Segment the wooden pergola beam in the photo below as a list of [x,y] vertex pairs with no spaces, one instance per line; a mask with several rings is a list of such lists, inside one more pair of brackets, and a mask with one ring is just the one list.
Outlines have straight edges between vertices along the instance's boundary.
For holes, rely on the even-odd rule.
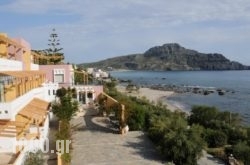
[[0,133],[0,137],[16,137],[16,135],[4,134]]
[[19,133],[21,131],[13,130],[9,131],[11,130],[3,130],[0,132],[7,133]]
[[7,37],[0,35],[0,41],[10,45],[12,45],[19,48],[25,48],[25,47],[16,42],[12,40]]
[[15,126],[23,126],[27,124],[28,123],[22,122],[10,121],[4,122],[6,121],[1,121],[0,119],[0,127],[2,125]]

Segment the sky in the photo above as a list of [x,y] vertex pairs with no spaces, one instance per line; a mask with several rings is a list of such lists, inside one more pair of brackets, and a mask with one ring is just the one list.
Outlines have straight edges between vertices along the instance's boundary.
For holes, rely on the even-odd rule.
[[7,33],[10,38],[23,38],[31,44],[32,49],[47,49],[49,36],[53,28],[55,28],[60,40],[61,45],[65,58],[65,62],[75,63],[76,64],[96,61],[117,56],[138,53],[143,53],[153,46],[158,46],[168,43],[178,43],[182,46],[189,49],[193,49],[203,53],[220,53],[231,60],[240,62],[250,66],[250,0],[144,0],[59,0],[55,1],[51,0],[0,0],[0,32]]

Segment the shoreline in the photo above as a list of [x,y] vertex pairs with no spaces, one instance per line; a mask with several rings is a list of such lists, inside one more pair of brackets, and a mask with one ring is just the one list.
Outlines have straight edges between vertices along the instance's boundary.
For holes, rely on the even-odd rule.
[[139,92],[134,92],[130,93],[126,92],[126,87],[125,87],[121,85],[117,85],[116,88],[118,91],[129,96],[134,96],[139,98],[143,98],[144,97],[151,102],[155,104],[156,104],[159,102],[160,102],[164,105],[168,107],[166,108],[173,112],[176,111],[180,111],[188,114],[189,113],[187,110],[180,108],[181,104],[180,106],[172,104],[168,101],[168,98],[171,96],[176,94],[176,92],[172,91],[164,91],[152,89],[144,87],[139,89]]

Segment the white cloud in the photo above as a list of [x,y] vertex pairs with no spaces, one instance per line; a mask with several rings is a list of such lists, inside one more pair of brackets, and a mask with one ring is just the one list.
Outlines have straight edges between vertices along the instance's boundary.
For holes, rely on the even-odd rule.
[[[177,0],[105,0],[62,0],[58,1],[46,0],[41,0],[37,1],[31,0],[16,0],[4,6],[0,6],[0,10],[10,12],[36,16],[53,17],[54,14],[61,16],[68,15],[77,16],[77,20],[65,20],[64,22],[39,26],[26,27],[17,29],[14,33],[27,39],[37,49],[46,47],[47,43],[48,35],[53,27],[56,28],[61,38],[65,53],[69,54],[68,60],[76,62],[80,60],[92,60],[88,57],[81,57],[82,54],[92,54],[92,59],[101,59],[110,56],[139,52],[143,52],[150,47],[159,44],[163,44],[167,42],[179,42],[184,44],[191,48],[197,49],[201,51],[209,51],[205,48],[217,47],[212,51],[219,51],[218,47],[240,43],[249,42],[250,34],[245,32],[250,31],[250,1],[244,0],[209,0]],[[99,57],[102,53],[106,57]],[[71,56],[75,56],[73,61]],[[235,51],[231,48],[232,52]]]
[[36,1],[32,0],[16,0],[11,3],[2,7],[2,9],[14,12],[37,14],[44,14],[51,11],[56,11],[59,13],[64,13],[78,14],[88,18],[101,18],[112,17],[114,18],[118,15],[120,19],[120,16],[127,18],[133,18],[148,19],[146,18],[157,19],[177,20],[190,21],[204,21],[212,19],[234,19],[238,18],[245,19],[249,19],[250,11],[250,1],[242,0],[219,0],[221,1],[213,0],[208,1],[206,0],[188,0],[190,1],[182,0],[177,1],[175,0],[156,0],[152,1],[148,0],[119,0],[121,1],[113,0],[61,0],[59,1],[43,0]]

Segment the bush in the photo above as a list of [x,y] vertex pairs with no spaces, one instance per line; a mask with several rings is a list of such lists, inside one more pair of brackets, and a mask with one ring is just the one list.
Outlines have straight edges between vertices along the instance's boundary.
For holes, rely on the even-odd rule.
[[232,148],[233,155],[234,155],[236,159],[243,161],[245,165],[250,165],[250,146],[246,144],[248,143],[245,142],[240,142],[238,143],[234,146]]
[[44,162],[43,154],[41,150],[38,150],[38,151],[34,153],[35,152],[28,152],[25,157],[24,164],[25,165],[35,165],[33,164],[38,165],[43,165],[45,161]]
[[228,131],[228,142],[231,144],[237,144],[238,142],[247,140],[247,135],[248,137],[247,132],[247,130],[243,128],[230,128]]
[[138,105],[134,107],[133,111],[130,111],[130,112],[127,123],[128,123],[130,129],[133,130],[143,130],[145,126],[145,119],[146,113],[145,109],[141,106],[138,106]]
[[210,123],[215,120],[219,112],[218,111],[215,107],[201,106],[194,106],[192,109],[191,114],[189,118],[189,123],[192,124],[199,124],[205,127],[206,129]]
[[220,131],[216,130],[207,129],[205,135],[205,139],[208,145],[208,147],[213,147],[213,148],[217,147],[221,147],[227,144],[227,138],[226,134]]
[[171,160],[177,165],[184,165],[182,164],[189,165],[195,165],[197,164],[197,160],[201,154],[202,153],[203,145],[203,141],[200,136],[200,128],[199,126],[195,126],[188,129],[181,129],[177,131],[173,131],[169,133],[167,133],[164,137],[163,149],[163,153],[165,157]]

